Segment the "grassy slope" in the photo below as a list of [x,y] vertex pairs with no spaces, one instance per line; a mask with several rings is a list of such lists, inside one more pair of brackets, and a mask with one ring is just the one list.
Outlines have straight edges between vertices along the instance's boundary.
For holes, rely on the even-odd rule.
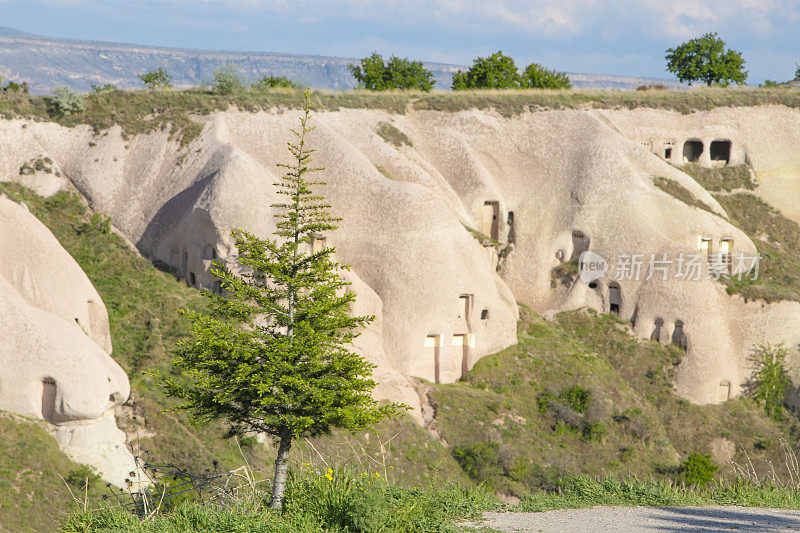
[[[667,473],[692,452],[709,453],[712,439],[723,437],[737,445],[736,462],[746,462],[743,449],[762,473],[770,459],[775,465],[783,465],[782,437],[797,445],[800,429],[796,421],[773,422],[766,419],[759,407],[748,399],[736,399],[717,406],[695,406],[675,396],[670,378],[683,353],[678,348],[634,340],[614,315],[599,316],[592,311],[559,314],[555,322],[548,322],[535,315],[527,315],[519,326],[519,344],[500,353],[481,359],[464,382],[435,386],[433,396],[437,404],[439,431],[455,448],[475,480],[485,482],[495,490],[521,495],[541,487],[553,487],[559,477],[610,474],[648,476]],[[547,394],[556,396],[577,384],[590,392],[589,404],[582,414],[565,407],[566,401],[540,409],[538,400]]]
[[[62,521],[66,512],[71,510],[75,502],[71,490],[82,500],[84,495],[82,477],[83,469],[60,452],[55,441],[38,423],[0,413],[0,495],[0,530],[12,532],[52,530],[58,522]],[[94,479],[88,487],[88,496],[94,500],[98,497],[103,484]],[[73,484],[65,483],[68,478]]]
[[[192,427],[182,413],[162,413],[171,402],[143,371],[156,368],[170,370],[171,350],[176,341],[187,334],[187,324],[177,312],[182,308],[201,310],[207,305],[200,292],[187,286],[170,274],[158,270],[130,250],[121,238],[105,229],[102,217],[93,217],[74,194],[61,193],[47,200],[18,185],[0,182],[0,191],[26,203],[34,214],[45,223],[86,272],[101,295],[108,309],[114,350],[113,357],[127,370],[132,386],[132,410],[137,418],[123,417],[118,422],[131,433],[145,435],[154,432],[155,436],[141,438],[142,446],[153,460],[171,462],[201,472],[217,459],[223,469],[240,467],[246,459],[262,478],[270,475],[272,451],[250,439],[243,440],[244,459],[235,442],[220,439],[221,429],[213,427]],[[407,416],[395,422],[385,423],[370,432],[356,435],[336,434],[310,442],[299,442],[294,450],[295,461],[322,464],[321,458],[370,470],[390,473],[393,478],[409,484],[417,484],[427,477],[466,480],[457,465],[438,442],[434,441]],[[5,435],[0,431],[0,450],[5,444]],[[44,467],[32,464],[37,470]]]

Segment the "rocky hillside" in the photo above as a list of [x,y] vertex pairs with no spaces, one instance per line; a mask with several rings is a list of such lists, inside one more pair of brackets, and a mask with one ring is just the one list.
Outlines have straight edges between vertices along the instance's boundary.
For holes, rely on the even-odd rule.
[[[800,214],[800,117],[797,93],[789,90],[711,91],[621,95],[587,92],[435,95],[314,94],[317,162],[327,168],[323,192],[343,219],[339,232],[316,236],[312,246],[335,246],[337,259],[352,265],[349,279],[357,296],[356,312],[378,317],[355,347],[376,365],[377,395],[415,406],[408,420],[353,440],[309,443],[309,452],[355,460],[354,454],[396,466],[409,481],[437,471],[488,483],[499,492],[517,496],[576,473],[668,474],[689,452],[713,453],[716,461],[780,460],[782,438],[791,449],[799,443],[792,421],[772,422],[740,392],[751,371],[747,357],[763,342],[786,344],[794,382],[799,383],[800,295]],[[234,467],[241,457],[235,443],[218,441],[213,427],[200,431],[161,411],[169,403],[141,370],[169,367],[169,350],[187,332],[175,310],[204,307],[200,290],[219,290],[208,270],[211,260],[232,258],[230,228],[244,228],[265,235],[272,231],[274,163],[283,161],[288,132],[296,120],[297,93],[243,94],[228,99],[197,91],[105,93],[88,96],[84,112],[56,116],[47,98],[18,96],[0,98],[0,178],[3,190],[42,221],[90,279],[108,309],[113,357],[128,374],[132,398],[116,410],[117,424],[163,459],[199,468],[216,458]],[[586,251],[607,263],[595,278],[582,277],[578,261]],[[27,265],[20,259],[1,274],[23,298],[30,285],[13,273]],[[268,451],[255,441],[246,443],[245,457],[255,466],[266,464]],[[698,279],[680,278],[678,257],[696,257]],[[750,258],[763,255],[758,277],[737,258]],[[648,277],[651,257],[674,260]],[[634,256],[646,258],[638,275],[624,265]],[[31,383],[56,385],[31,373]],[[10,332],[24,327],[6,316]]]

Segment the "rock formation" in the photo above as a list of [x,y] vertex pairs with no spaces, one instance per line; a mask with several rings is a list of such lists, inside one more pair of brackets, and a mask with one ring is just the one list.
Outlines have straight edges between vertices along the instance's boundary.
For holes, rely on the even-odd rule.
[[[442,382],[458,380],[479,358],[516,342],[517,301],[540,313],[587,307],[620,315],[640,338],[676,343],[686,351],[676,382],[679,393],[697,403],[715,403],[736,396],[749,372],[746,355],[759,342],[800,342],[800,304],[749,302],[726,293],[724,284],[708,277],[718,265],[707,256],[719,255],[727,275],[748,270],[734,258],[755,256],[755,244],[728,221],[724,210],[707,191],[676,166],[686,160],[709,166],[749,162],[762,185],[755,192],[800,221],[800,111],[779,107],[722,109],[688,115],[658,110],[576,110],[528,112],[508,119],[490,111],[443,112],[410,110],[404,116],[376,110],[343,110],[316,114],[311,142],[316,149],[316,163],[325,167],[323,192],[342,219],[340,231],[316,237],[313,246],[335,246],[337,260],[352,265],[352,289],[358,293],[357,310],[379,317],[360,339],[357,348],[378,366],[379,395],[419,406],[412,377]],[[162,130],[123,141],[118,127],[94,136],[87,128],[66,129],[51,124],[0,121],[0,178],[19,180],[18,169],[29,158],[48,156],[97,211],[105,212],[144,255],[172,266],[190,284],[205,290],[220,290],[208,269],[213,259],[233,257],[231,228],[244,228],[266,237],[274,228],[276,162],[286,162],[285,144],[297,118],[297,112],[277,109],[257,114],[231,110],[204,117],[205,128],[199,137],[183,148]],[[574,268],[583,251],[593,251],[608,262],[608,271],[598,279],[553,275]],[[658,176],[676,182],[711,210],[689,206],[653,185]],[[678,257],[702,256],[698,281],[678,279]],[[637,255],[643,262],[639,276],[633,276],[624,263]],[[669,264],[648,277],[651,259],[668,258]],[[384,138],[385,122],[409,138]]]
[[107,479],[121,485],[134,464],[126,448],[125,435],[115,425],[113,409],[128,399],[129,387],[127,375],[110,356],[111,344],[107,312],[101,298],[79,266],[44,225],[25,208],[3,195],[0,200],[0,315],[3,325],[0,332],[0,409],[28,417],[47,420],[53,424],[53,431],[61,447],[73,459],[93,465]]

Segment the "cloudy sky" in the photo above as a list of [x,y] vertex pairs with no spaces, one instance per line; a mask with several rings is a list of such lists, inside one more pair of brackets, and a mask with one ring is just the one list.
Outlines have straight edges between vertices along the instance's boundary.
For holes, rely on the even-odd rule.
[[52,36],[195,48],[284,52],[360,57],[374,51],[432,61],[467,64],[474,58],[501,49],[523,65],[534,60],[564,71],[668,78],[664,68],[664,50],[706,32],[717,31],[732,49],[743,51],[752,84],[769,78],[781,81],[792,78],[800,55],[800,0],[448,0],[0,0],[0,25]]

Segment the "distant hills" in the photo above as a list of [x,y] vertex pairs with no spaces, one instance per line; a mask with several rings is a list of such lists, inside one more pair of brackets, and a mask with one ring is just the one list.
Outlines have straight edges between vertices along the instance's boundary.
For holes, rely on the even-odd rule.
[[[285,76],[314,88],[327,89],[349,89],[356,85],[346,66],[358,60],[353,58],[262,52],[221,51],[160,47],[132,44],[44,37],[10,28],[0,26],[0,76],[17,81],[27,81],[33,93],[45,93],[59,85],[66,85],[80,91],[88,91],[92,84],[112,84],[122,88],[142,87],[136,75],[158,67],[164,68],[171,74],[175,87],[187,87],[210,81],[217,66],[223,63],[234,63],[245,77],[254,80],[266,74]],[[678,86],[677,82],[669,80],[605,75],[569,73],[575,87],[631,89],[641,85],[660,83],[670,86]],[[452,74],[466,66],[425,62],[425,66],[435,74],[438,89],[449,89]]]

